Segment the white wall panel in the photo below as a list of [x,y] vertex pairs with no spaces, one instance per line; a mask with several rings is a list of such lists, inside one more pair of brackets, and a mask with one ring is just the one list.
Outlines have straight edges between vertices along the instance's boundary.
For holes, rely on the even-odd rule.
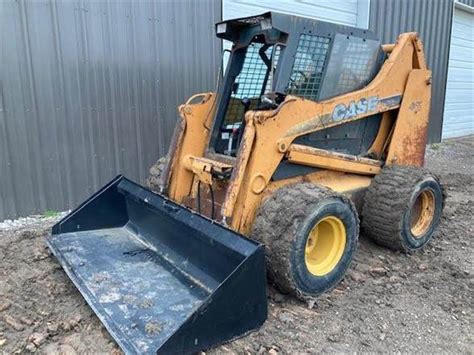
[[258,1],[248,0],[223,0],[223,18],[224,20],[255,15],[269,11],[273,11],[295,15],[313,18],[320,20],[364,28],[368,28],[369,0],[281,0],[277,1],[271,0],[262,0]]
[[452,27],[447,81],[443,125],[442,137],[447,138],[456,137],[474,134],[474,11],[465,5],[460,8],[456,7],[454,11]]

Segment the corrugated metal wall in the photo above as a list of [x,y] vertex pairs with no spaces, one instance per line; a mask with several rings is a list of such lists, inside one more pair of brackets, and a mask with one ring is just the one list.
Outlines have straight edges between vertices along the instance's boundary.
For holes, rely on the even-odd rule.
[[0,85],[0,220],[50,210],[61,210],[74,207],[116,174],[123,173],[134,180],[144,182],[149,166],[160,156],[164,154],[177,116],[176,106],[193,93],[213,90],[220,54],[220,44],[214,35],[214,23],[221,19],[221,5],[219,1],[160,1],[156,2],[80,1],[0,1],[1,44]]
[[432,71],[433,80],[429,137],[429,142],[440,142],[441,134],[447,72],[453,4],[452,0],[371,0],[371,8],[369,28],[375,31],[382,41],[386,43],[393,43],[401,32],[417,31],[423,40],[428,66]]

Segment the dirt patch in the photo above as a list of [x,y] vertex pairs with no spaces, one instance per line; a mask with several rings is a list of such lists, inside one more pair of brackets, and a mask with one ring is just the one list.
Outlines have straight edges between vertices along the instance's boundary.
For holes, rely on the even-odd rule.
[[[224,352],[241,353],[348,352],[361,351],[438,353],[443,352],[471,352],[474,347],[473,334],[473,234],[474,185],[473,181],[474,141],[473,137],[433,146],[427,153],[427,168],[439,176],[448,193],[443,219],[433,241],[423,250],[412,255],[401,254],[379,247],[361,235],[355,260],[341,284],[330,293],[318,299],[316,303],[305,304],[276,291],[272,286],[268,286],[269,318],[260,330],[210,351],[215,354]],[[33,351],[44,353],[77,353],[93,352],[119,353],[118,348],[45,246],[44,237],[54,221],[50,219],[28,226],[0,232],[0,352],[10,353]]]

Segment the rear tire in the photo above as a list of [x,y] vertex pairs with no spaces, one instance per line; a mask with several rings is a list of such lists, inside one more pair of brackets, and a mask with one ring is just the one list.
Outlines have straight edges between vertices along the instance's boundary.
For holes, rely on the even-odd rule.
[[380,174],[374,178],[365,196],[362,212],[362,228],[364,233],[379,244],[388,248],[405,252],[412,252],[418,250],[428,243],[439,223],[444,205],[444,195],[442,187],[434,175],[421,168],[406,166],[389,166],[384,168]]
[[157,160],[157,161],[149,170],[149,175],[147,179],[146,180],[146,186],[151,190],[155,192],[159,192],[160,186],[160,181],[161,177],[166,161],[166,157],[162,157]]
[[277,190],[262,203],[256,217],[252,233],[253,238],[262,242],[266,245],[266,255],[269,277],[282,292],[290,293],[303,300],[331,290],[340,282],[351,262],[356,249],[359,232],[359,221],[355,207],[349,199],[328,189],[308,183],[302,183],[294,185],[288,185]]

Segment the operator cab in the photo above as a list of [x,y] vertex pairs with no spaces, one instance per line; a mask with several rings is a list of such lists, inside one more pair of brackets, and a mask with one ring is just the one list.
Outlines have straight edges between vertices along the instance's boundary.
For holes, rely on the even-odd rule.
[[[245,113],[250,110],[269,110],[277,108],[285,99],[286,95],[292,95],[318,102],[349,92],[363,88],[374,78],[383,63],[385,55],[378,40],[371,31],[273,12],[269,12],[261,15],[227,21],[216,24],[216,37],[233,42],[222,83],[219,85],[216,114],[208,152],[236,157],[245,127]],[[309,145],[326,149],[355,154],[362,150],[361,143],[367,127],[351,127],[350,130],[356,132],[353,147],[338,148],[338,137],[316,132],[310,137],[300,137]],[[375,135],[380,123],[380,116],[371,120],[363,120],[362,124],[369,127],[371,134]],[[344,132],[345,145],[349,134]]]

